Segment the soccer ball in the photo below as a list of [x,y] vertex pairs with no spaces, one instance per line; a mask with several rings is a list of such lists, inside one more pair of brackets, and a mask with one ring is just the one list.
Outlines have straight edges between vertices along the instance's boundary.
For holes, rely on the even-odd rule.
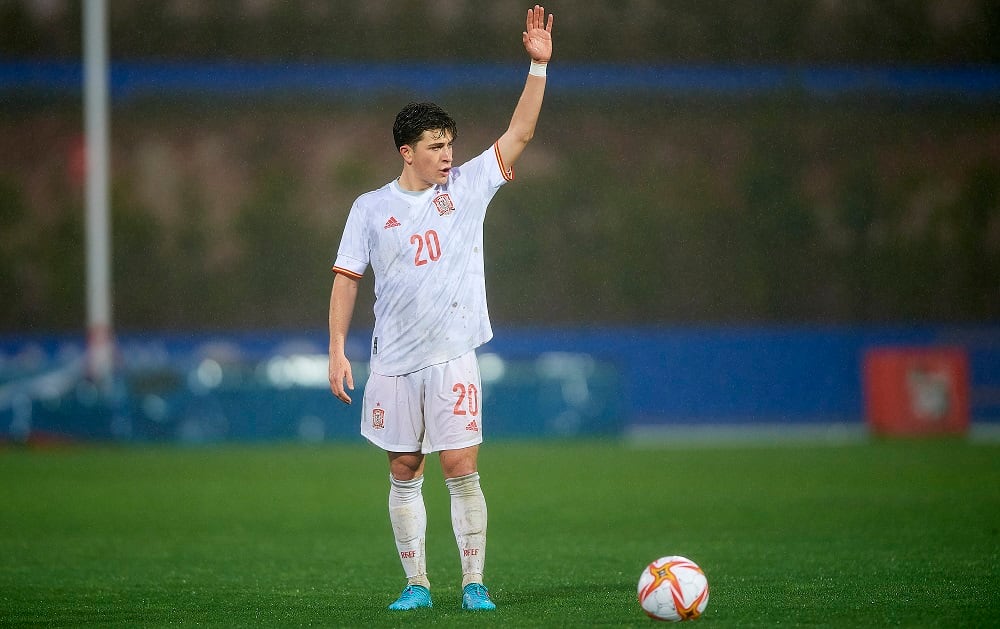
[[653,619],[668,621],[680,621],[696,619],[703,613],[709,598],[709,589],[705,574],[697,564],[683,556],[664,556],[651,563],[643,570],[638,582],[638,600],[644,612]]

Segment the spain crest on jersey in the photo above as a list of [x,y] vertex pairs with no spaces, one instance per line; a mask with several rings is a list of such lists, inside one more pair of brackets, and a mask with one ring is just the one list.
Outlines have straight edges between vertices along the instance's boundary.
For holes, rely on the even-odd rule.
[[432,200],[440,216],[445,216],[455,212],[455,207],[453,201],[448,193],[441,193]]
[[372,412],[372,423],[373,429],[379,430],[384,428],[384,420],[385,412],[383,408],[379,407],[375,407]]

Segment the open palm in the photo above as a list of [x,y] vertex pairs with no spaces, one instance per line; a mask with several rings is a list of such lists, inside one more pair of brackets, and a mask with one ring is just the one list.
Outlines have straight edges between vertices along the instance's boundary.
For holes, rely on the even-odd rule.
[[525,49],[533,61],[545,63],[550,60],[552,52],[552,38],[551,34],[554,16],[549,13],[547,24],[545,18],[545,11],[543,7],[537,5],[527,11],[526,30],[521,34]]

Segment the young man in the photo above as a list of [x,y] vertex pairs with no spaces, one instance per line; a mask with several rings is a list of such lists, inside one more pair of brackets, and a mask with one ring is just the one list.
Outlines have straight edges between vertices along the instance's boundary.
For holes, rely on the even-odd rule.
[[425,455],[437,451],[451,499],[451,516],[462,565],[463,610],[496,609],[483,582],[487,511],[477,469],[478,447],[482,441],[481,384],[475,349],[492,338],[485,293],[483,227],[487,205],[501,185],[515,177],[512,169],[534,133],[544,94],[546,65],[551,56],[553,16],[537,5],[528,10],[522,41],[532,63],[507,131],[490,147],[461,166],[453,166],[453,144],[458,130],[455,123],[440,107],[429,103],[411,103],[398,113],[392,132],[403,164],[398,179],[358,198],[352,206],[335,263],[329,315],[329,377],[332,393],[349,405],[354,384],[345,344],[360,279],[370,264],[375,274],[375,325],[371,343],[370,376],[364,391],[361,433],[389,454],[389,515],[396,544],[408,584],[390,609],[407,610],[432,606],[425,556],[426,513],[421,491]]

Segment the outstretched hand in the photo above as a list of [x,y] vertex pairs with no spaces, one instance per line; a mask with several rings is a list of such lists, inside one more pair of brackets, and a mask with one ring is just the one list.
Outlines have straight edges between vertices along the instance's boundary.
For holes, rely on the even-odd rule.
[[533,61],[540,63],[546,63],[550,60],[552,52],[552,38],[551,34],[554,16],[549,13],[547,24],[545,18],[545,9],[537,4],[533,9],[527,9],[526,29],[522,34],[522,38],[525,49]]

